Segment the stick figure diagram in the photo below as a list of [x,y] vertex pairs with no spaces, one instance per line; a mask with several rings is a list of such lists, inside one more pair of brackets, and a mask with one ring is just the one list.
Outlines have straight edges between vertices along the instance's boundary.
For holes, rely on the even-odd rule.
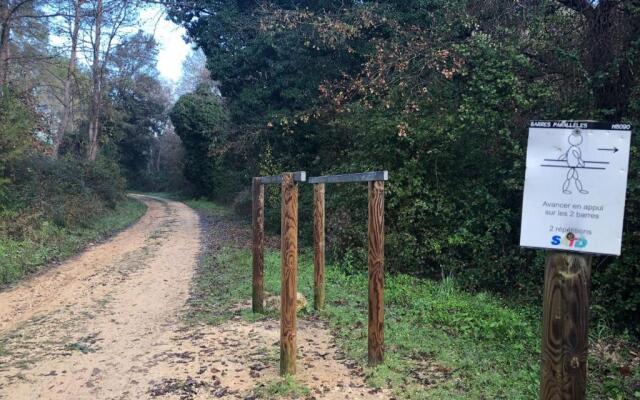
[[[562,193],[569,195],[572,194],[572,187],[574,186],[580,194],[587,194],[590,192],[585,189],[581,180],[579,169],[602,170],[607,170],[604,166],[609,164],[609,162],[599,161],[584,161],[583,156],[582,146],[584,138],[580,127],[572,130],[567,139],[569,146],[565,152],[560,155],[557,159],[544,159],[545,162],[549,162],[552,164],[541,164],[542,167],[564,168],[568,169],[565,180],[562,185]],[[597,149],[601,151],[606,149]]]
[[584,140],[581,132],[579,129],[575,129],[568,137],[568,141],[570,145],[569,149],[565,153],[560,156],[559,161],[566,161],[569,167],[569,171],[567,173],[565,182],[563,184],[563,194],[569,194],[573,193],[569,190],[572,180],[573,180],[578,191],[583,194],[588,194],[589,192],[584,189],[578,173],[577,168],[585,167],[585,163],[582,157],[582,152],[580,146]]

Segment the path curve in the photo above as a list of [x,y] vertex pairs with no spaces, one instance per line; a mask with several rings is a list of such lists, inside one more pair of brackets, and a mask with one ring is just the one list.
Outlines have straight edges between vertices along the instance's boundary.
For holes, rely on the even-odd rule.
[[[148,211],[136,224],[104,243],[94,246],[77,256],[0,294],[0,399],[102,400],[149,399],[203,400],[212,398],[255,399],[256,390],[278,380],[278,321],[270,318],[249,322],[238,315],[218,325],[186,324],[184,316],[204,237],[197,214],[184,204],[148,196],[136,196],[148,206]],[[347,360],[336,344],[325,322],[315,318],[299,319],[298,343],[299,371],[296,378],[310,389],[313,398],[328,400],[390,398],[385,390],[370,389],[365,383],[363,370],[356,362]],[[210,230],[218,239],[211,242],[207,233],[207,246],[220,247],[231,228],[215,220]],[[251,305],[249,301],[235,306],[249,312]]]
[[169,351],[179,347],[174,342],[175,330],[182,328],[180,315],[187,299],[201,244],[200,225],[198,215],[184,204],[145,196],[135,196],[148,206],[148,211],[136,224],[104,243],[96,245],[79,255],[0,294],[0,399],[123,399],[147,397],[151,382],[171,376],[174,362],[161,362]]

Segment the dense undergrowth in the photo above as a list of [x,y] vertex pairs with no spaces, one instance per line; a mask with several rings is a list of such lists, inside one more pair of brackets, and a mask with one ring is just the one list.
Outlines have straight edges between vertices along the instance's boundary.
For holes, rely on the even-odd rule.
[[[487,293],[471,293],[464,290],[452,278],[437,282],[402,274],[387,274],[385,285],[385,335],[386,359],[384,364],[376,368],[365,368],[368,383],[373,387],[390,387],[398,399],[529,399],[538,397],[541,311],[538,305],[524,305]],[[197,301],[192,304],[191,318],[215,324],[239,314],[247,318],[277,318],[276,314],[254,315],[248,310],[238,312],[234,305],[251,297],[251,250],[225,247],[218,253],[208,255],[203,259],[196,284]],[[327,265],[327,305],[321,316],[329,321],[338,343],[349,357],[365,365],[367,344],[367,278],[361,267],[348,260],[340,264]],[[640,397],[640,371],[636,347],[631,339],[613,335],[606,326],[591,326],[588,394],[589,399],[631,399]],[[277,251],[268,251],[265,258],[265,290],[272,294],[280,293],[280,257]],[[312,255],[308,250],[302,252],[299,262],[298,290],[310,300],[313,295],[313,272]],[[229,217],[229,210],[206,202],[191,202],[192,206],[207,214]],[[301,313],[303,317],[314,312],[308,307]]]
[[89,242],[97,240],[132,223],[144,213],[145,205],[125,197],[125,183],[116,164],[104,159],[90,162],[71,157],[56,160],[44,155],[33,154],[18,158],[6,166],[5,172],[6,180],[0,186],[0,285],[14,282],[50,262],[63,259],[73,254]]
[[7,238],[0,238],[0,285],[14,282],[28,274],[36,271],[49,262],[58,261],[73,255],[90,242],[100,240],[126,227],[138,219],[144,214],[146,207],[138,201],[129,199],[120,203],[113,209],[108,210],[81,227],[69,228],[62,227],[48,221],[43,221],[38,229],[33,231],[29,239],[19,240]]

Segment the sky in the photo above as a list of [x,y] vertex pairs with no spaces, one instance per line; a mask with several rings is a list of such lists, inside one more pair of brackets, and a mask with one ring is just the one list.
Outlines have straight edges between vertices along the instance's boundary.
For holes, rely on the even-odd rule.
[[182,63],[189,53],[193,51],[192,45],[186,43],[183,39],[185,32],[184,28],[177,25],[170,21],[166,20],[162,6],[158,5],[154,5],[140,11],[140,27],[146,32],[150,34],[154,34],[159,46],[159,50],[157,67],[161,77],[165,79],[175,86],[182,76]]
[[[130,26],[122,32],[132,34],[140,29],[154,36],[159,47],[157,66],[161,78],[175,88],[182,77],[182,68],[184,60],[190,53],[194,51],[191,44],[186,44],[183,38],[186,33],[185,29],[166,19],[164,8],[160,5],[149,5],[139,11],[139,20],[137,26]],[[63,45],[69,38],[53,34],[49,39],[52,45],[57,46]],[[78,54],[79,60],[83,63],[83,55]]]

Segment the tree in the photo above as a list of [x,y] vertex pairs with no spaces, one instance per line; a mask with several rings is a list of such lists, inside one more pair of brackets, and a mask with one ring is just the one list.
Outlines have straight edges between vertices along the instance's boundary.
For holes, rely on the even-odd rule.
[[114,49],[107,71],[108,101],[105,105],[106,110],[104,135],[116,144],[119,162],[131,186],[140,189],[149,188],[153,167],[155,142],[167,129],[168,117],[167,112],[170,104],[169,89],[155,77],[159,74],[156,69],[157,45],[154,38],[140,31],[124,39],[121,45]]
[[71,118],[72,107],[72,90],[71,85],[75,75],[77,59],[77,51],[80,28],[82,20],[82,5],[87,0],[70,0],[70,6],[72,18],[68,18],[70,29],[70,54],[68,63],[66,76],[64,82],[64,91],[62,101],[63,113],[58,127],[54,137],[52,155],[58,158],[60,146],[69,127]]
[[152,191],[179,192],[190,194],[191,192],[183,176],[185,156],[181,140],[176,134],[172,124],[168,124],[159,137],[154,138],[148,163],[149,174],[152,181],[150,188]]
[[88,30],[85,34],[90,46],[89,51],[84,55],[91,63],[92,86],[89,111],[88,138],[87,158],[92,161],[96,159],[98,153],[102,103],[103,97],[103,88],[105,77],[105,70],[110,60],[110,56],[114,46],[121,42],[123,29],[135,21],[135,10],[138,3],[134,0],[90,0],[92,10]]
[[7,82],[9,71],[9,65],[11,54],[10,43],[13,29],[17,19],[21,18],[23,9],[33,9],[33,1],[27,0],[12,1],[8,0],[0,0],[0,87],[3,87]]
[[36,119],[32,110],[25,106],[23,99],[20,99],[13,91],[7,90],[0,98],[0,132],[3,132],[0,136],[0,200],[4,195],[4,185],[9,182],[10,178],[6,175],[8,167],[18,159],[22,157],[31,144],[31,133],[34,127]]
[[582,39],[580,43],[580,60],[591,79],[591,87],[594,97],[594,106],[599,118],[614,121],[624,118],[628,109],[633,91],[638,82],[636,61],[638,53],[637,40],[640,34],[640,9],[636,1],[602,0],[597,1],[585,0],[562,0],[558,2],[578,21],[577,28]]
[[197,87],[203,84],[210,85],[212,88],[217,87],[218,83],[212,80],[209,71],[206,66],[206,57],[200,49],[197,49],[189,54],[183,62],[182,71],[183,71],[182,76],[177,86],[175,93],[177,97],[195,91]]
[[57,10],[50,13],[43,11],[45,3],[34,0],[0,0],[0,87],[4,87],[9,83],[15,84],[17,80],[26,85],[27,90],[33,88],[36,83],[29,76],[32,69],[37,68],[42,68],[41,62],[45,61],[52,56],[47,53],[48,29],[48,21],[51,17],[59,15]]
[[216,167],[216,159],[211,156],[211,152],[219,151],[225,146],[227,137],[227,119],[226,112],[222,106],[220,98],[213,93],[208,85],[202,85],[194,93],[183,95],[176,103],[170,113],[170,117],[175,129],[183,144],[185,151],[184,176],[195,186],[198,195],[211,196],[213,187],[222,177],[214,177],[214,171]]

